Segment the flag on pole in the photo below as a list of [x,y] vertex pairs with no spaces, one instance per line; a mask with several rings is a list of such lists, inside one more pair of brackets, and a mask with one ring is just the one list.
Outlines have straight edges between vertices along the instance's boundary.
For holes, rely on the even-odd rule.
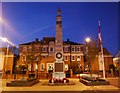
[[100,19],[98,22],[99,26],[98,31],[98,36],[99,44],[102,44],[101,32],[100,27]]
[[105,80],[105,72],[104,59],[103,51],[102,40],[101,34],[100,23],[100,19],[98,22],[99,27],[98,30],[98,45],[100,46],[98,46],[100,49],[100,55],[99,59],[100,57],[99,62],[99,68],[101,69],[102,67],[103,73],[103,77]]

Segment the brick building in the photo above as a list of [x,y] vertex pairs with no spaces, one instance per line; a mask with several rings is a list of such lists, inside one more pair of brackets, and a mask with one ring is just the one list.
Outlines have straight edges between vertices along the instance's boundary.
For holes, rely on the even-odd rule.
[[[20,44],[20,59],[18,63],[18,65],[25,64],[27,67],[28,65],[28,73],[38,73],[38,76],[43,76],[44,74],[44,76],[50,71],[48,70],[53,70],[54,68],[55,52],[55,37],[42,37],[44,38],[40,41],[39,42],[37,38],[35,41],[23,44]],[[65,71],[69,70],[71,64],[79,64],[81,67],[83,71],[84,69],[84,59],[83,48],[83,44],[76,43],[69,40],[65,41],[63,41],[63,56],[65,65],[65,69],[64,69]],[[30,55],[33,58],[29,59]]]
[[[110,65],[113,64],[113,57],[111,53],[105,48],[103,48],[104,61],[105,71],[108,72],[109,72],[110,69],[109,68]],[[94,61],[92,67],[93,72],[97,73],[100,72],[100,63],[99,65],[100,61],[99,55],[100,56],[99,54]],[[106,72],[106,74],[107,74],[107,73]]]
[[2,60],[0,60],[2,64],[1,63],[2,67],[2,78],[13,78],[14,76],[13,77],[15,67],[14,67],[16,64],[18,60],[18,49],[17,49],[14,47],[8,47],[6,48],[5,46],[4,48],[0,48],[0,59]]

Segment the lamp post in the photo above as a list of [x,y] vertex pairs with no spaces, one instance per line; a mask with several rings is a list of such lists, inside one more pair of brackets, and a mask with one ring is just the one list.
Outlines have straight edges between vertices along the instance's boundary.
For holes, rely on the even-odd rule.
[[[4,42],[8,43],[7,50],[6,51],[6,55],[8,55],[9,49],[9,45],[16,46],[6,38],[4,37],[0,37],[0,40]],[[6,66],[8,60],[8,56],[6,56],[6,60],[4,65],[6,65],[2,67],[4,68],[3,69],[3,73],[6,72],[6,67],[4,67]],[[3,74],[3,76],[4,76],[4,75]]]
[[[85,54],[84,52],[85,56],[85,61],[86,61],[87,61],[86,57],[87,59],[88,49],[88,45],[91,41],[91,39],[92,38],[89,37],[85,38]],[[86,62],[85,63],[85,71],[87,71],[88,73],[89,69],[88,64],[86,64]]]

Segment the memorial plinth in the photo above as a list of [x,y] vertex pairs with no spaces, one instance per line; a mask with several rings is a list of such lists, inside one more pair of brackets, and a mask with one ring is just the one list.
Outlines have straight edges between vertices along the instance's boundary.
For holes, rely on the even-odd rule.
[[56,31],[55,46],[55,58],[54,65],[53,78],[52,76],[53,80],[57,80],[55,79],[59,80],[63,80],[65,77],[64,68],[63,53],[63,47],[62,32],[62,16],[59,14],[61,14],[61,10],[59,8],[57,12],[58,12],[58,15],[56,17]]

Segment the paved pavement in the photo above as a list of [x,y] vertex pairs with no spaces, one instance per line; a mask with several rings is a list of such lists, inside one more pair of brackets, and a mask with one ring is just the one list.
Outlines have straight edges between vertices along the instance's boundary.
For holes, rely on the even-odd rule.
[[38,93],[42,92],[41,93],[49,92],[47,93],[60,93],[58,92],[66,93],[64,92],[68,93],[69,90],[69,93],[78,93],[76,92],[81,93],[120,93],[120,88],[117,87],[112,85],[95,86],[87,86],[81,83],[81,81],[80,83],[78,79],[68,79],[71,81],[75,83],[75,85],[58,86],[53,86],[41,85],[45,82],[48,82],[48,80],[40,80],[40,82],[30,87],[6,87],[6,82],[10,82],[10,80],[3,79],[2,82],[2,90],[3,92],[1,93],[17,93],[15,92],[19,93],[23,92],[22,93],[26,92],[25,93],[29,91],[29,93],[36,93],[34,92]]
[[110,83],[112,85],[116,86],[120,88],[120,77],[109,77],[111,78],[106,78]]

